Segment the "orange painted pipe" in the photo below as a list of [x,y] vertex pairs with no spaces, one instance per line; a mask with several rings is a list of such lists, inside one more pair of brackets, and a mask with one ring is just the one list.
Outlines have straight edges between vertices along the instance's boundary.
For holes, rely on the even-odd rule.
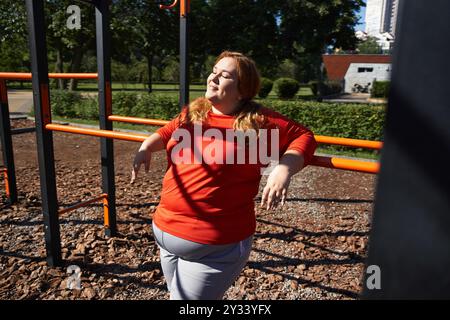
[[5,191],[7,198],[10,198],[10,192],[9,185],[8,172],[6,168],[0,168],[0,171],[3,171],[5,183]]
[[58,215],[61,215],[68,212],[75,210],[79,208],[87,205],[98,201],[107,198],[107,194],[103,194],[95,198],[81,202],[78,203],[72,206],[62,209],[58,211]]
[[[379,141],[375,141],[356,139],[345,138],[325,136],[319,135],[315,135],[315,138],[318,143],[339,145],[344,146],[381,150],[383,143]],[[164,120],[150,119],[144,118],[132,117],[128,117],[116,115],[112,115],[107,118],[112,121],[125,122],[129,123],[150,125],[163,126],[170,121]]]
[[[48,76],[49,78],[68,79],[97,79],[99,74],[95,73],[49,73]],[[13,80],[31,80],[32,78],[32,74],[30,73],[25,73],[5,72],[0,72],[0,79]]]
[[[329,168],[355,171],[369,173],[378,173],[379,169],[379,163],[375,162],[362,161],[340,158],[334,157],[314,156],[311,165]],[[116,132],[108,130],[79,128],[72,126],[53,124],[47,124],[45,129],[56,131],[81,134],[100,137],[110,138],[129,141],[142,142],[148,137],[148,135],[140,134]]]
[[130,117],[114,115],[111,115],[107,118],[111,121],[124,122],[136,124],[143,124],[148,125],[163,126],[170,122],[166,120],[151,119],[135,117]]
[[109,138],[128,141],[142,142],[150,135],[140,134],[133,134],[113,131],[109,130],[93,129],[82,128],[73,126],[53,124],[47,124],[46,127],[47,130],[57,131],[69,133],[73,133],[100,137]]
[[107,228],[109,228],[110,224],[109,223],[109,204],[107,194],[104,194],[103,200],[104,218],[104,226]]
[[355,147],[356,147],[379,150],[382,148],[383,143],[379,141],[372,141],[368,140],[354,139],[335,137],[316,135],[315,134],[315,139],[318,143],[338,145],[344,146]]
[[334,157],[314,156],[310,164],[316,166],[335,169],[340,169],[361,172],[370,173],[375,174],[379,172],[379,163],[377,162],[362,161],[349,159],[340,158]]
[[181,16],[185,17],[190,11],[190,0],[181,0],[180,7],[180,16]]

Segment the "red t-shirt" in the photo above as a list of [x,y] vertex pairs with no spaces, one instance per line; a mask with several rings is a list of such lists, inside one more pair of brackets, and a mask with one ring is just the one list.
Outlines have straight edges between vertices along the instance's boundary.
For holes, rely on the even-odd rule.
[[[179,151],[177,144],[184,140],[171,135],[178,130],[183,129],[195,136],[193,125],[179,125],[179,119],[176,118],[157,131],[166,146],[168,161],[168,167],[164,177],[163,182],[160,202],[153,217],[154,223],[162,230],[181,238],[203,244],[226,244],[240,241],[255,233],[256,223],[254,205],[254,199],[258,192],[261,175],[261,168],[265,167],[258,158],[257,164],[249,161],[248,153],[245,154],[245,163],[235,161],[231,163],[225,160],[220,163],[202,161],[185,163],[172,159],[171,155],[175,148]],[[277,128],[279,133],[279,158],[283,155],[286,150],[296,150],[302,153],[305,159],[305,166],[310,161],[317,145],[312,132],[300,124],[270,109],[262,108],[262,112],[267,120],[267,128]],[[201,149],[200,154],[213,140],[223,144],[224,154],[230,147],[230,143],[225,138],[227,129],[233,129],[234,116],[213,114],[210,110],[208,114],[207,123],[202,125],[202,133],[212,128],[223,133],[223,141],[215,135],[216,140],[200,135],[200,144],[191,143],[180,154],[188,153],[190,158],[194,160],[194,153]],[[237,141],[231,144],[236,159]],[[210,148],[203,159],[207,159],[209,154],[216,155]],[[270,134],[267,133],[269,149],[270,150]]]

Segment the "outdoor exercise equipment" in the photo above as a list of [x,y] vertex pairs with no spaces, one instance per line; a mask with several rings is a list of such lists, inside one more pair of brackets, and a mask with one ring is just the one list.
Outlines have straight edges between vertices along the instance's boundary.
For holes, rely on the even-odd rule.
[[[113,152],[113,139],[141,142],[145,139],[148,135],[117,132],[112,130],[112,122],[117,121],[162,126],[168,121],[119,116],[112,113],[111,76],[110,60],[109,1],[104,0],[90,1],[94,6],[96,14],[97,74],[89,74],[98,78],[98,93],[100,129],[88,129],[65,125],[52,124],[49,94],[49,79],[45,32],[43,1],[39,0],[26,0],[27,16],[29,35],[32,72],[32,82],[35,117],[41,191],[42,209],[44,217],[44,226],[47,261],[49,265],[62,265],[59,220],[59,215],[93,202],[102,201],[104,206],[104,215],[105,233],[110,236],[115,235],[117,230],[116,221],[116,211]],[[92,199],[77,204],[68,208],[59,209],[57,199],[52,131],[82,134],[101,137],[102,194]],[[374,162],[314,156],[313,165],[332,168],[374,173],[378,172],[378,164]],[[360,140],[317,136],[318,142],[376,149],[382,148],[380,142],[369,142]],[[187,35],[180,39],[180,51],[184,52],[184,74],[180,87],[180,104],[185,105],[189,100],[188,94],[187,59]],[[179,16],[184,19],[180,30],[187,31],[187,18],[189,10],[189,1],[183,0]],[[170,7],[177,5],[176,1]]]
[[[36,128],[35,127],[25,128],[11,129],[9,107],[7,91],[7,80],[32,80],[32,73],[0,72],[0,131],[1,143],[3,154],[4,167],[0,167],[0,171],[3,171],[5,184],[5,189],[6,195],[10,204],[17,202],[17,191],[15,170],[12,140],[12,135],[30,132],[34,132]],[[47,77],[58,79],[97,79],[97,73],[49,73]]]
[[190,0],[173,0],[175,1],[169,5],[164,5],[165,1],[159,1],[161,0],[155,2],[159,5],[160,9],[170,9],[175,8],[179,1],[180,1],[180,15],[179,44],[180,66],[180,75],[179,98],[179,103],[180,109],[189,103],[189,24]]

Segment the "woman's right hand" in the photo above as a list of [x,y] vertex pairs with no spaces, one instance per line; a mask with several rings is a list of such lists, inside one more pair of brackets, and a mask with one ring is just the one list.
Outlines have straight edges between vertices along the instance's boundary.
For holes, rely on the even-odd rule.
[[151,159],[151,152],[145,144],[146,143],[143,143],[140,148],[139,150],[136,154],[134,159],[132,172],[131,179],[130,183],[133,184],[136,178],[140,168],[143,163],[145,165],[144,166],[146,174],[149,170]]

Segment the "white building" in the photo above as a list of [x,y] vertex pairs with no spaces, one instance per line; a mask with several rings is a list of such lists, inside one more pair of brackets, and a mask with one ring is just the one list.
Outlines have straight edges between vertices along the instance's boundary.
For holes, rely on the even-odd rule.
[[365,35],[377,38],[380,46],[385,50],[391,49],[395,38],[395,31],[398,14],[399,2],[402,0],[367,0],[365,18]]
[[372,86],[374,80],[381,81],[386,81],[390,80],[391,70],[391,63],[351,63],[348,68],[346,73],[344,77],[344,83],[345,85],[344,92],[351,93],[353,87],[357,84],[363,87],[367,86],[370,90]]

